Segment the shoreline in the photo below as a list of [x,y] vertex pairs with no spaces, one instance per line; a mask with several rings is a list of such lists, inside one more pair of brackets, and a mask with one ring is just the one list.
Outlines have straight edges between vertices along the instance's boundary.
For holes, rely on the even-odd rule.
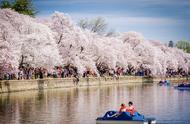
[[[143,77],[137,76],[121,76],[117,79],[116,79],[112,77],[98,77],[80,78],[77,86],[75,81],[75,83],[74,84],[73,78],[51,78],[41,79],[23,80],[4,80],[0,81],[0,94],[3,93],[18,92],[30,90],[41,90],[50,89],[63,88],[82,87],[100,86],[109,85],[134,83],[138,83],[142,84],[143,83],[148,83],[159,82],[162,78]],[[173,82],[186,81],[188,80],[188,77],[172,77],[170,78],[165,78],[168,80]]]

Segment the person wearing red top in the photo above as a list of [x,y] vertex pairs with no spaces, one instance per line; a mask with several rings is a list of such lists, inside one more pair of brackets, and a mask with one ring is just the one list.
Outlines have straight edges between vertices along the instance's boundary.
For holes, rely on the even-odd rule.
[[119,108],[119,113],[124,112],[128,109],[127,108],[125,104],[123,103],[122,102],[120,109]]
[[133,107],[133,103],[131,101],[128,103],[129,107],[125,110],[128,112],[130,112],[131,115],[134,115],[135,111],[136,111],[134,105]]
[[127,108],[125,104],[123,103],[122,103],[118,112],[111,116],[109,117],[118,117],[122,112],[126,112]]

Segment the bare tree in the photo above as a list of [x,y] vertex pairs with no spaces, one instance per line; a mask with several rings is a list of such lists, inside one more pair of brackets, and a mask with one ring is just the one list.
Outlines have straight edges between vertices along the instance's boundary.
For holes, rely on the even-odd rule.
[[105,34],[105,33],[107,29],[107,25],[108,25],[105,20],[105,19],[101,17],[98,17],[91,20],[85,19],[81,19],[78,23],[79,26],[83,29],[87,29],[95,33],[101,34]]
[[89,23],[87,19],[81,19],[78,23],[79,26],[83,29],[88,29],[89,27]]
[[91,26],[90,24],[91,28],[91,31],[94,32],[100,33],[100,34],[105,32],[107,28],[107,24],[105,20],[106,19],[104,19],[100,17],[97,18],[91,21]]

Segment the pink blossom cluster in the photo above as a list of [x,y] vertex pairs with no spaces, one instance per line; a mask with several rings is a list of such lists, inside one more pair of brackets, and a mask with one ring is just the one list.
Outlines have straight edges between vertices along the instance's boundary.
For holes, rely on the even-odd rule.
[[136,70],[142,68],[150,70],[153,76],[165,76],[168,69],[176,70],[182,69],[186,72],[189,72],[190,62],[190,54],[184,52],[176,48],[169,48],[160,42],[147,40],[142,34],[132,31],[121,33],[118,36],[110,37],[101,36],[88,30],[82,29],[75,24],[69,16],[63,13],[56,12],[48,19],[44,20],[23,15],[8,9],[0,9],[0,76],[10,72],[18,72],[18,69],[21,62],[26,63],[35,68],[38,67],[46,68],[48,70],[52,70],[55,66],[59,66],[71,64],[77,67],[78,73],[81,75],[89,69],[99,76],[98,65],[103,65],[110,69],[116,70],[118,66],[126,70],[130,65]]

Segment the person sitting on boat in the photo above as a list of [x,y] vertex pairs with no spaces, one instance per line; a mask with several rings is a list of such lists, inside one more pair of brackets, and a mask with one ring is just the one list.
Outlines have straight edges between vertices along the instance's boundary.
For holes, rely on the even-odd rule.
[[129,106],[126,110],[128,113],[129,111],[131,115],[134,115],[135,111],[136,111],[134,105],[133,107],[133,102],[130,101],[128,104]]
[[183,81],[182,83],[177,86],[179,87],[184,87],[185,86],[185,82]]
[[126,105],[123,103],[122,102],[120,109],[119,108],[119,113],[125,112],[127,109]]
[[118,112],[117,112],[111,116],[108,117],[118,117],[122,112],[126,112],[127,108],[125,104],[123,103],[122,103]]

